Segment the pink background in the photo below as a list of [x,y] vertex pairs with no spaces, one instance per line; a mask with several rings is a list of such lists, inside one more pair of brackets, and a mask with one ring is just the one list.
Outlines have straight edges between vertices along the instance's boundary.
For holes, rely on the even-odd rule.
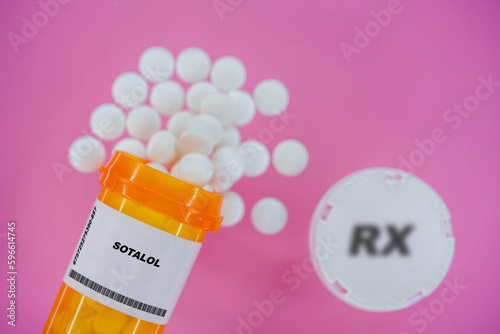
[[[162,45],[177,54],[186,47],[197,46],[206,49],[213,59],[229,54],[240,58],[247,66],[248,78],[244,88],[251,91],[260,80],[271,77],[285,81],[292,95],[288,113],[297,116],[267,144],[272,149],[281,139],[294,138],[305,142],[310,152],[310,167],[297,178],[284,178],[271,169],[259,179],[244,179],[234,188],[244,196],[248,211],[260,197],[273,196],[282,199],[289,209],[290,218],[286,230],[274,236],[263,236],[252,228],[248,213],[239,225],[208,237],[165,333],[236,333],[239,316],[246,318],[255,309],[254,302],[269,298],[272,289],[283,289],[286,299],[253,333],[499,333],[500,286],[499,282],[500,144],[500,87],[454,130],[443,118],[446,110],[475,92],[479,76],[492,75],[494,81],[500,81],[500,3],[494,0],[470,1],[401,0],[402,11],[348,63],[339,46],[341,42],[353,44],[355,26],[362,27],[373,19],[369,11],[387,8],[389,0],[230,1],[234,6],[220,18],[210,0],[133,1],[72,1],[60,7],[59,12],[15,53],[6,35],[10,32],[20,34],[24,16],[31,20],[40,7],[35,0],[3,1],[0,6],[1,63],[2,139],[0,253],[6,254],[6,221],[17,221],[18,247],[17,327],[6,326],[6,287],[4,278],[0,286],[1,313],[0,333],[39,333],[54,301],[63,275],[100,187],[97,173],[65,172],[60,181],[53,169],[54,162],[66,165],[67,148],[73,139],[88,131],[89,113],[100,103],[111,101],[110,85],[119,73],[137,69],[138,55],[149,46]],[[414,172],[440,192],[452,214],[456,246],[455,257],[446,279],[468,287],[433,320],[426,320],[418,313],[440,297],[445,285],[438,287],[434,294],[406,310],[380,314],[365,312],[349,307],[330,294],[315,274],[301,281],[300,287],[294,291],[280,277],[294,265],[298,265],[309,255],[308,238],[310,218],[319,199],[334,182],[357,169],[378,166],[398,167],[400,156],[417,158],[415,141],[429,138],[434,128],[442,128],[446,137]],[[244,139],[256,135],[269,124],[269,119],[260,114],[252,124],[242,129]],[[1,269],[6,273],[6,255],[0,256]]]

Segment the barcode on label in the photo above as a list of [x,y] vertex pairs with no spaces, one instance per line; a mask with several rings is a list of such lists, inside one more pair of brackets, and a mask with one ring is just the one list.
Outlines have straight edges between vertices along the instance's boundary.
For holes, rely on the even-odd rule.
[[70,269],[68,276],[83,285],[98,293],[103,295],[118,302],[142,311],[155,315],[163,317],[166,315],[167,310],[144,303],[125,296],[109,289],[95,282],[75,271]]

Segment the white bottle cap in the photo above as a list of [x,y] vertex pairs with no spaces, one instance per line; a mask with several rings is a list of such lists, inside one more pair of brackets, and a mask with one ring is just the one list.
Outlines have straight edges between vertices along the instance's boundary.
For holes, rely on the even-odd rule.
[[454,250],[454,239],[452,234],[450,214],[445,204],[438,194],[427,184],[418,178],[405,172],[389,168],[374,168],[360,171],[347,176],[330,188],[321,200],[316,209],[312,220],[310,234],[310,247],[313,260],[317,263],[316,269],[322,281],[333,294],[348,304],[361,309],[372,311],[392,311],[406,308],[434,291],[444,278],[451,264]]

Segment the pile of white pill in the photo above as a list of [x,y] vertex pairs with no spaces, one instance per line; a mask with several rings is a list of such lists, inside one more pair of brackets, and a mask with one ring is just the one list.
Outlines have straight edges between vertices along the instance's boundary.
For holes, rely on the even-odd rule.
[[[286,110],[289,102],[289,92],[283,83],[274,79],[263,80],[254,88],[253,95],[241,89],[246,80],[246,68],[239,59],[229,56],[219,58],[213,64],[209,55],[203,50],[194,47],[183,50],[176,59],[170,51],[162,47],[150,47],[139,57],[138,72],[126,72],[118,76],[112,84],[111,91],[114,103],[104,103],[95,108],[90,117],[90,127],[94,136],[83,136],[74,140],[69,149],[69,161],[76,170],[87,173],[95,171],[106,162],[106,150],[101,140],[111,141],[120,138],[126,132],[129,137],[121,139],[115,144],[112,151],[123,151],[148,160],[151,167],[209,191],[217,191],[224,196],[221,212],[223,219],[222,226],[233,226],[242,220],[245,213],[245,203],[241,196],[230,189],[243,177],[257,177],[263,174],[272,163],[277,172],[285,176],[296,176],[305,170],[309,160],[307,148],[300,141],[289,139],[278,143],[271,154],[267,146],[256,140],[242,141],[238,128],[249,124],[255,116],[256,110],[267,116],[275,116]],[[254,205],[250,216],[254,227],[263,234],[275,234],[285,227],[288,217],[287,209],[277,198],[263,198]],[[181,84],[173,79],[175,73],[182,83],[190,85],[186,91]]]

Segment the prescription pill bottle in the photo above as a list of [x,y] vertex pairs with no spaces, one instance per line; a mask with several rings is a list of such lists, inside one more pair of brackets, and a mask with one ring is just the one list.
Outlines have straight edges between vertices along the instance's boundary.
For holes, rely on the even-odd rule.
[[217,232],[221,219],[219,212],[222,200],[221,196],[194,186],[148,166],[146,161],[122,152],[116,152],[108,165],[100,168],[102,189],[95,203],[65,275],[57,297],[42,333],[101,334],[146,334],[161,333],[169,319],[201,246],[202,242],[207,231]]

